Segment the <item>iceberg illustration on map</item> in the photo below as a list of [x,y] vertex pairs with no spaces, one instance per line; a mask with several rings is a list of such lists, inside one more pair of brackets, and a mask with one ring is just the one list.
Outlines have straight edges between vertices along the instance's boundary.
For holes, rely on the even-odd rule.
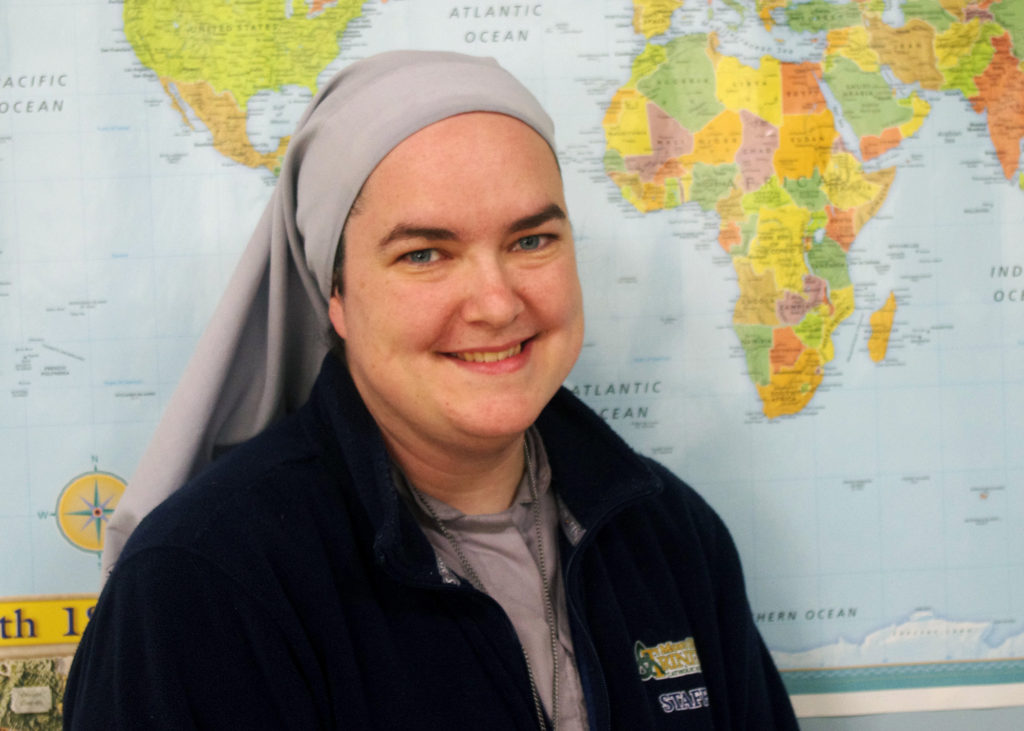
[[[772,651],[772,655],[792,693],[811,692],[883,690],[895,688],[927,687],[1006,682],[1019,679],[1024,669],[1024,632],[1012,635],[995,644],[989,641],[994,629],[992,622],[954,621],[940,618],[928,611],[913,614],[905,621],[876,630],[856,643],[840,638],[829,644],[799,652]],[[921,656],[938,658],[926,663],[921,662]]]

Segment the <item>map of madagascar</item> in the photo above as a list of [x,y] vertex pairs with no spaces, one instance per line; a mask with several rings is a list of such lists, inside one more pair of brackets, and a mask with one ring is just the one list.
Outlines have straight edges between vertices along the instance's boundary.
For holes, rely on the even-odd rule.
[[293,84],[315,92],[317,75],[338,55],[338,40],[350,21],[361,14],[362,0],[314,0],[310,4],[299,0],[252,0],[242,3],[212,2],[205,0],[124,0],[124,31],[141,62],[157,74],[165,90],[188,125],[187,106],[212,133],[214,146],[222,155],[250,167],[265,167],[276,172],[287,146],[288,138],[281,139],[276,151],[262,152],[254,147],[246,131],[249,100],[257,93]]
[[[684,35],[661,43],[649,43],[633,62],[630,79],[610,100],[603,123],[606,137],[605,170],[627,201],[646,214],[692,202],[720,216],[719,245],[729,254],[740,285],[732,325],[746,356],[747,370],[769,418],[800,412],[812,399],[834,354],[832,333],[854,310],[854,291],[846,258],[860,231],[876,215],[897,175],[897,167],[879,167],[868,173],[863,166],[915,135],[930,113],[925,92],[961,94],[976,113],[986,113],[990,138],[1006,178],[1018,174],[1024,115],[1024,4],[1003,0],[909,0],[901,5],[904,24],[894,28],[881,19],[886,6],[878,0],[842,3],[757,0],[756,11],[767,28],[783,18],[792,31],[825,34],[827,44],[820,60],[787,64],[766,54],[755,68],[719,52],[715,34]],[[634,30],[649,39],[666,32],[680,0],[634,0]],[[873,320],[869,355],[876,361],[883,357],[897,303],[891,296]],[[840,135],[834,114],[841,114],[856,135],[856,145]],[[890,85],[882,71],[886,68],[900,83]]]

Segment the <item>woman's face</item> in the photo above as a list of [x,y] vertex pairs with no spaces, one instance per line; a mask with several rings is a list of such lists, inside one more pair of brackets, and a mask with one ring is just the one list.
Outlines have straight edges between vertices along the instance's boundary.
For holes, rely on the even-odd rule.
[[356,386],[387,439],[416,440],[451,446],[481,446],[521,434],[535,419],[563,381],[580,353],[583,331],[582,301],[561,178],[553,153],[543,139],[524,123],[500,114],[470,112],[435,123],[409,137],[388,154],[369,177],[345,228],[344,296],[335,295],[330,302],[331,322],[346,342],[346,358]]

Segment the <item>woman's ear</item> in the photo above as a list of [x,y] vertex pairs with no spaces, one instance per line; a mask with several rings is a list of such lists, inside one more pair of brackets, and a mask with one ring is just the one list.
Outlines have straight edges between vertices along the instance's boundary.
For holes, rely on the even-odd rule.
[[344,307],[342,297],[335,291],[330,298],[328,312],[330,321],[336,333],[343,339],[347,338],[347,333],[345,321]]

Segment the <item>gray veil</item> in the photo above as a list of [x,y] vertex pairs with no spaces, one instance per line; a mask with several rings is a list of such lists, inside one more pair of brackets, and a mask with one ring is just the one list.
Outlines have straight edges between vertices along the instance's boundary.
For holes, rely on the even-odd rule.
[[554,150],[553,124],[531,93],[493,60],[443,52],[395,51],[357,61],[336,75],[321,89],[300,120],[290,142],[274,192],[205,331],[106,530],[103,566],[105,580],[132,531],[146,514],[210,462],[215,448],[241,443],[305,402],[327,349],[327,306],[336,247],[352,204],[367,177],[390,150],[418,130],[450,116],[471,111],[489,111],[513,116],[534,128]]

